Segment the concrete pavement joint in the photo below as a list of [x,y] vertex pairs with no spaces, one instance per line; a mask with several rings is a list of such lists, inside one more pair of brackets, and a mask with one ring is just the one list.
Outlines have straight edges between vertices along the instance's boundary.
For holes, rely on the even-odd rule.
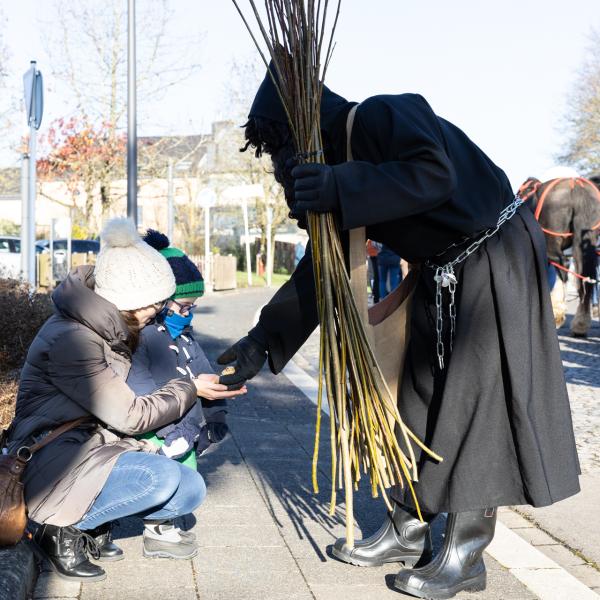
[[[580,550],[572,547],[567,543],[557,537],[529,515],[518,510],[518,507],[510,507],[510,510],[524,518],[536,528],[543,532],[554,540],[560,545],[568,550],[573,554],[584,561],[584,563],[600,572],[600,566],[594,561],[585,556]],[[514,530],[519,528],[513,528]]]

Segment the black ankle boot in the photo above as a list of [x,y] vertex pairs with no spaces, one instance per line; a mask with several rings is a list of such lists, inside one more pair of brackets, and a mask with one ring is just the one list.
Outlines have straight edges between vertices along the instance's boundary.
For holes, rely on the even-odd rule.
[[39,527],[34,536],[34,540],[43,557],[47,559],[55,572],[62,578],[73,581],[98,581],[107,578],[104,570],[88,560],[87,551],[97,558],[98,552],[95,542],[90,536],[72,526],[60,527],[47,524]]
[[421,568],[410,570],[405,569],[400,571],[395,578],[394,587],[403,592],[421,598],[432,600],[443,600],[454,597],[459,591],[483,591],[486,586],[486,571],[482,555],[484,550],[493,539],[496,521],[496,509],[483,509],[481,510],[452,513],[448,515],[444,545],[440,553],[427,565]]
[[345,538],[337,539],[332,550],[333,555],[340,560],[358,566],[373,567],[392,562],[402,562],[407,566],[412,566],[420,561],[427,562],[431,556],[431,542],[429,524],[421,521],[399,505],[395,504],[392,514],[388,513],[385,522],[378,531],[368,538],[356,542],[352,549],[347,547]]
[[112,521],[98,526],[97,528],[84,532],[93,537],[98,547],[99,555],[98,561],[118,561],[124,559],[123,550],[112,541]]

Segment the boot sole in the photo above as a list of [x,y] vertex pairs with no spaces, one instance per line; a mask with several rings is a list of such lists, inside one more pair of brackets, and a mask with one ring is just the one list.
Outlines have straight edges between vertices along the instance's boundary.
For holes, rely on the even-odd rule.
[[93,559],[98,561],[99,562],[115,562],[126,559],[125,558],[125,556],[126,555],[122,554],[114,557],[101,557],[97,559]]
[[148,551],[144,548],[143,552],[143,556],[147,558],[165,558],[179,560],[188,560],[194,558],[198,553],[198,549],[196,549],[190,554],[185,556],[181,556],[170,553],[166,551],[159,550],[155,551]]
[[60,578],[66,581],[87,582],[102,581],[107,578],[107,574],[105,573],[99,575],[83,577],[81,576],[71,576],[61,573],[42,549],[32,540],[30,545],[34,553],[40,561],[48,564],[53,572]]
[[426,592],[416,589],[394,582],[394,589],[410,595],[414,597],[421,598],[425,600],[447,600],[455,596],[462,591],[471,592],[478,592],[486,590],[486,573],[466,581],[445,591],[437,593]]
[[370,561],[361,559],[344,553],[333,547],[332,550],[332,554],[340,561],[361,567],[377,567],[385,565],[383,564],[396,563],[403,563],[406,568],[411,568],[421,560],[421,555],[417,556],[416,555],[403,557],[401,558],[392,557],[384,559]]

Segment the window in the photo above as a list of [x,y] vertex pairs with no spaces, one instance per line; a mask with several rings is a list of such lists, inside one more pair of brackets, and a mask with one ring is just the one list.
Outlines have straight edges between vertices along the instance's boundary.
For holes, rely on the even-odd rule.
[[10,252],[10,248],[9,241],[8,239],[0,239],[0,253],[8,253]]

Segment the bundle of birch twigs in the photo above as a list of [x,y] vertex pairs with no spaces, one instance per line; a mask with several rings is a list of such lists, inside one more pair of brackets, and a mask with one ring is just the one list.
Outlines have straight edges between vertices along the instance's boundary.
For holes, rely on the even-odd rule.
[[[411,482],[418,479],[413,443],[438,461],[442,459],[426,447],[404,424],[375,358],[352,294],[335,217],[329,213],[309,213],[308,219],[321,329],[319,395],[313,465],[313,486],[317,493],[317,466],[321,420],[322,389],[324,380],[330,412],[330,431],[332,463],[331,513],[335,510],[337,489],[342,486],[345,491],[347,545],[354,546],[353,492],[361,477],[361,471],[369,474],[373,497],[380,493],[391,511],[391,506],[385,490],[392,485],[408,485],[420,516],[419,505]],[[325,163],[320,128],[320,106],[324,78],[334,49],[333,38],[339,15],[341,0],[335,3],[331,12],[328,0],[265,0],[262,15],[254,0],[247,0],[260,34],[255,33],[238,0],[233,1],[267,67],[271,58],[271,75],[287,115],[299,161]],[[261,35],[268,52],[264,52],[258,40]],[[403,449],[396,438],[395,426],[399,431]]]

